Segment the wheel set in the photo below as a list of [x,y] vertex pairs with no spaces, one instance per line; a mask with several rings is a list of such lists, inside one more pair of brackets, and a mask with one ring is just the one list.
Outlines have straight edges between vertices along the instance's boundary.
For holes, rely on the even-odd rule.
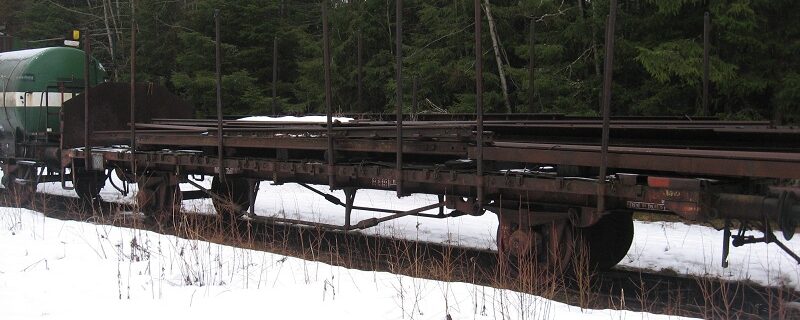
[[587,266],[592,270],[605,270],[611,268],[624,258],[632,243],[634,232],[632,214],[625,212],[613,212],[605,215],[594,224],[583,228],[574,227],[568,219],[560,219],[538,223],[527,223],[521,219],[514,220],[512,215],[498,214],[499,224],[497,235],[497,245],[500,262],[504,267],[510,269],[512,274],[525,265],[544,267],[553,272],[561,272]]

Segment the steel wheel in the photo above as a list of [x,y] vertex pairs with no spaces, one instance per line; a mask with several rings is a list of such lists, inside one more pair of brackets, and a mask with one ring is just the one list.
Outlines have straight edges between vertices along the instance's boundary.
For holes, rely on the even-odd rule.
[[254,187],[247,179],[230,177],[226,177],[224,181],[218,176],[214,176],[212,180],[211,191],[219,197],[212,197],[212,201],[217,214],[225,220],[234,220],[251,206],[249,191]]
[[632,243],[634,231],[632,215],[629,213],[612,213],[602,217],[597,223],[589,227],[581,229],[580,232],[585,247],[588,251],[588,261],[593,268],[602,270],[609,269],[621,261],[627,253]]
[[92,172],[76,172],[75,180],[73,183],[77,194],[83,202],[91,203],[97,200],[101,200],[99,194],[105,183],[105,177],[102,173]]

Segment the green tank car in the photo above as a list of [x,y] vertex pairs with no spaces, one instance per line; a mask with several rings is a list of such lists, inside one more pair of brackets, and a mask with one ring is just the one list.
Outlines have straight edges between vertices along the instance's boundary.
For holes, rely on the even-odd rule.
[[[6,52],[0,53],[0,89],[2,93],[0,105],[0,162],[3,173],[2,185],[12,193],[21,203],[29,201],[39,182],[64,180],[64,174],[60,165],[61,147],[61,113],[63,104],[85,90],[84,76],[86,56],[82,50],[64,47],[53,47]],[[88,179],[89,183],[74,183],[76,189],[79,194],[96,194],[102,186],[102,173],[85,174],[80,172],[72,172],[70,180],[82,181]],[[94,59],[89,67],[89,85],[93,87],[106,81],[107,73],[101,64]]]
[[[0,90],[2,90],[2,111],[0,111],[0,156],[6,163],[29,159],[35,161],[42,159],[42,153],[49,147],[58,146],[60,129],[59,112],[63,103],[84,90],[84,70],[85,56],[83,51],[77,49],[64,47],[52,47],[0,53]],[[105,81],[107,76],[105,69],[94,58],[90,69],[89,84],[94,86]]]

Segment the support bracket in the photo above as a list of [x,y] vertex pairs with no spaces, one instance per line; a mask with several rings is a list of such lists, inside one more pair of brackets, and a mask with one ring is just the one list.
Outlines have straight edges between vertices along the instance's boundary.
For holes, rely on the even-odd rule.
[[747,244],[762,243],[768,244],[770,243],[774,243],[796,261],[800,266],[800,256],[782,242],[775,236],[771,227],[767,222],[761,224],[761,229],[764,233],[764,237],[758,237],[746,234],[750,227],[746,221],[743,220],[737,234],[732,235],[730,229],[730,220],[726,220],[723,239],[722,267],[726,268],[728,265],[729,245],[733,245],[735,247],[739,247]]

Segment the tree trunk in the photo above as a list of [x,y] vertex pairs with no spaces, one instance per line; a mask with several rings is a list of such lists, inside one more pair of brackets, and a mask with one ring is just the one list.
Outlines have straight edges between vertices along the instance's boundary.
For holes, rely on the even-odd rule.
[[114,74],[114,81],[118,81],[119,77],[117,65],[116,61],[115,48],[115,44],[109,22],[109,16],[108,11],[112,8],[109,8],[106,1],[102,1],[103,9],[103,20],[106,31],[109,44],[109,51],[111,58],[113,66]]
[[111,1],[112,0],[107,0],[109,8],[110,16],[114,33],[116,37],[117,41],[117,43],[122,43],[122,40],[121,35],[119,31],[118,24],[117,20],[120,18],[119,4],[117,0],[117,9],[115,13],[114,8],[114,7]]
[[[590,23],[592,31],[591,40],[591,44],[593,53],[595,74],[597,78],[601,78],[600,56],[598,50],[596,39],[597,33],[597,29],[595,24],[596,18],[597,20],[596,4],[592,3],[592,15],[593,19]],[[602,107],[602,91],[598,91],[598,101],[601,109]],[[582,4],[583,4],[583,0],[577,0]]]
[[500,52],[499,47],[499,41],[496,30],[494,20],[491,14],[489,0],[484,0],[484,7],[489,25],[492,42],[493,46],[493,50],[495,54],[495,58],[498,70],[504,101],[505,108],[506,112],[512,112],[507,86],[507,81],[506,79]]

